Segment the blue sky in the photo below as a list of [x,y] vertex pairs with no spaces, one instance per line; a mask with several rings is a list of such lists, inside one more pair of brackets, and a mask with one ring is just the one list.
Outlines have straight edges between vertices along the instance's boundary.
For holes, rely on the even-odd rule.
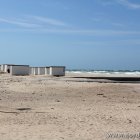
[[69,69],[112,69],[116,70],[119,69],[140,70],[140,0],[0,0],[0,63],[28,64],[33,66],[56,65],[65,65]]

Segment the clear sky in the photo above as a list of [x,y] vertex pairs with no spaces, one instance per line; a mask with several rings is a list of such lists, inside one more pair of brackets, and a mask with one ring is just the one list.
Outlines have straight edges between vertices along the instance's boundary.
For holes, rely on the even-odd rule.
[[0,0],[0,63],[2,64],[6,63],[19,64],[28,64],[32,66],[61,65],[65,65],[69,69],[123,69],[121,70],[130,69],[128,70],[140,69],[140,0]]

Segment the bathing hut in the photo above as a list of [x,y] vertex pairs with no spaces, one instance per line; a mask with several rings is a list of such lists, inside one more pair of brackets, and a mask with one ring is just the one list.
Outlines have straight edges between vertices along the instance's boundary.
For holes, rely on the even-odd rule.
[[45,75],[45,67],[38,67],[38,75]]
[[50,66],[50,70],[49,68],[50,72],[50,75],[55,76],[65,76],[65,66]]
[[10,67],[10,71],[9,71],[11,75],[29,75],[29,65],[11,65]]
[[6,72],[10,73],[10,66],[14,65],[12,64],[2,64],[1,67],[1,71],[5,72],[6,74]]
[[33,67],[33,75],[38,75],[38,67]]
[[45,67],[45,75],[50,75],[50,67]]
[[31,75],[35,75],[35,67],[30,67],[29,70],[29,74]]
[[30,74],[33,75],[39,75],[39,67],[30,67]]

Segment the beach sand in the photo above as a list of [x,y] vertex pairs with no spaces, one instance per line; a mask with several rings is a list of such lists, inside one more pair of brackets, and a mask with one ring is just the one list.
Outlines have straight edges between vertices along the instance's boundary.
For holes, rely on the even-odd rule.
[[70,140],[103,140],[110,139],[109,134],[123,133],[136,134],[140,132],[140,83],[119,83],[91,81],[86,79],[70,78],[75,75],[70,74],[65,77],[32,76],[12,76],[5,74],[1,74],[0,77],[0,139],[3,140]]

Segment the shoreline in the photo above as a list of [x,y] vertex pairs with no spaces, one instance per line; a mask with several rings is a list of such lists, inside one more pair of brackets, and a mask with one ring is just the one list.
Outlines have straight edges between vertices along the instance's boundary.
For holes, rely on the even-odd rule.
[[108,82],[112,83],[110,82],[114,83],[112,82],[116,83],[114,82],[119,83],[140,83],[140,75],[134,76],[136,75],[130,74],[132,75],[120,74],[109,74],[109,75],[105,73],[103,75],[102,73],[98,74],[92,73],[93,74],[89,73],[77,73],[69,72],[71,73],[67,72],[65,77],[77,79],[83,80],[82,79],[86,80],[84,79],[91,80],[88,82],[93,82],[91,81],[96,82],[96,81],[99,82]]

